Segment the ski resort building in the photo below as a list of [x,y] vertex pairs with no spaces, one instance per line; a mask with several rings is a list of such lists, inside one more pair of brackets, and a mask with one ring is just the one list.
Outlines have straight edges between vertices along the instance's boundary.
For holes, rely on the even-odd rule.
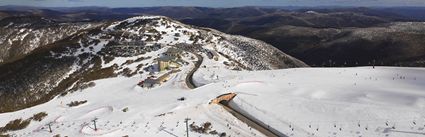
[[151,88],[159,84],[156,79],[151,78],[147,78],[146,80],[139,82],[139,84],[138,85],[145,88]]
[[181,71],[179,70],[173,70],[171,71],[166,73],[158,77],[152,76],[151,76],[144,80],[139,82],[140,83],[136,84],[144,88],[152,88],[156,86],[158,86],[168,81],[170,77],[171,74],[176,73]]
[[168,52],[163,53],[163,55],[159,58],[156,60],[158,61],[158,65],[159,71],[162,71],[177,68],[181,67],[181,64],[178,63],[183,61],[181,61],[181,56],[182,52],[179,50],[175,48],[171,48],[166,51]]
[[213,60],[217,61],[219,56],[216,52],[210,50],[206,50],[206,54],[209,59],[215,59]]
[[158,60],[158,65],[159,71],[170,70],[168,69],[178,68],[182,66],[178,63],[177,58],[170,56],[164,56],[160,58],[158,58],[157,62]]
[[181,58],[182,51],[176,48],[169,48],[164,54],[163,52],[163,56],[170,56],[178,58]]

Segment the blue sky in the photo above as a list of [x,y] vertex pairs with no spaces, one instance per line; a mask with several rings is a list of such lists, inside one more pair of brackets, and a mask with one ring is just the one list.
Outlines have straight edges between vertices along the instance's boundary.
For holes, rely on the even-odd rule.
[[17,5],[32,6],[55,7],[66,7],[89,6],[94,6],[117,7],[141,7],[164,6],[191,6],[214,7],[228,7],[251,6],[425,6],[425,0],[0,0],[0,5]]

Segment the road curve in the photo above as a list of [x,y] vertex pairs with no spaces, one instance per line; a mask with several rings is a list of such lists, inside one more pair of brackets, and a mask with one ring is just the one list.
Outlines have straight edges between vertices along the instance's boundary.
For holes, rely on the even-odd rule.
[[198,69],[201,65],[203,61],[203,57],[201,55],[194,53],[193,54],[198,58],[193,69],[188,73],[185,80],[187,82],[185,82],[188,88],[193,89],[197,87],[194,83],[193,80],[193,75]]

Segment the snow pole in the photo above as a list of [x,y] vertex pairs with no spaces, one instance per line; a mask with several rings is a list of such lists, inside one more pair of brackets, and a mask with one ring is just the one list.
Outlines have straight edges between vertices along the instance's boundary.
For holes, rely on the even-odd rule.
[[186,136],[189,137],[188,123],[188,121],[191,119],[187,118],[185,119],[186,127]]
[[96,118],[92,120],[93,124],[94,124],[94,128],[96,128],[93,130],[97,131],[96,120],[98,119]]
[[319,130],[320,127],[318,123],[317,126],[316,131],[320,131]]
[[49,132],[52,133],[51,122],[47,124],[49,128]]

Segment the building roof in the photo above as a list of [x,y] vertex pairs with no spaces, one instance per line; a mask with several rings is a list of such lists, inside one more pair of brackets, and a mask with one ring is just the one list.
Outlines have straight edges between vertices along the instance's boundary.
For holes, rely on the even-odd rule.
[[149,78],[148,78],[144,81],[144,85],[145,83],[148,84],[156,84],[157,82],[157,80]]
[[166,54],[170,55],[177,56],[181,54],[183,52],[179,49],[175,48],[170,48],[163,54],[168,55]]
[[161,61],[175,61],[176,59],[176,57],[170,56],[162,56],[156,60]]

